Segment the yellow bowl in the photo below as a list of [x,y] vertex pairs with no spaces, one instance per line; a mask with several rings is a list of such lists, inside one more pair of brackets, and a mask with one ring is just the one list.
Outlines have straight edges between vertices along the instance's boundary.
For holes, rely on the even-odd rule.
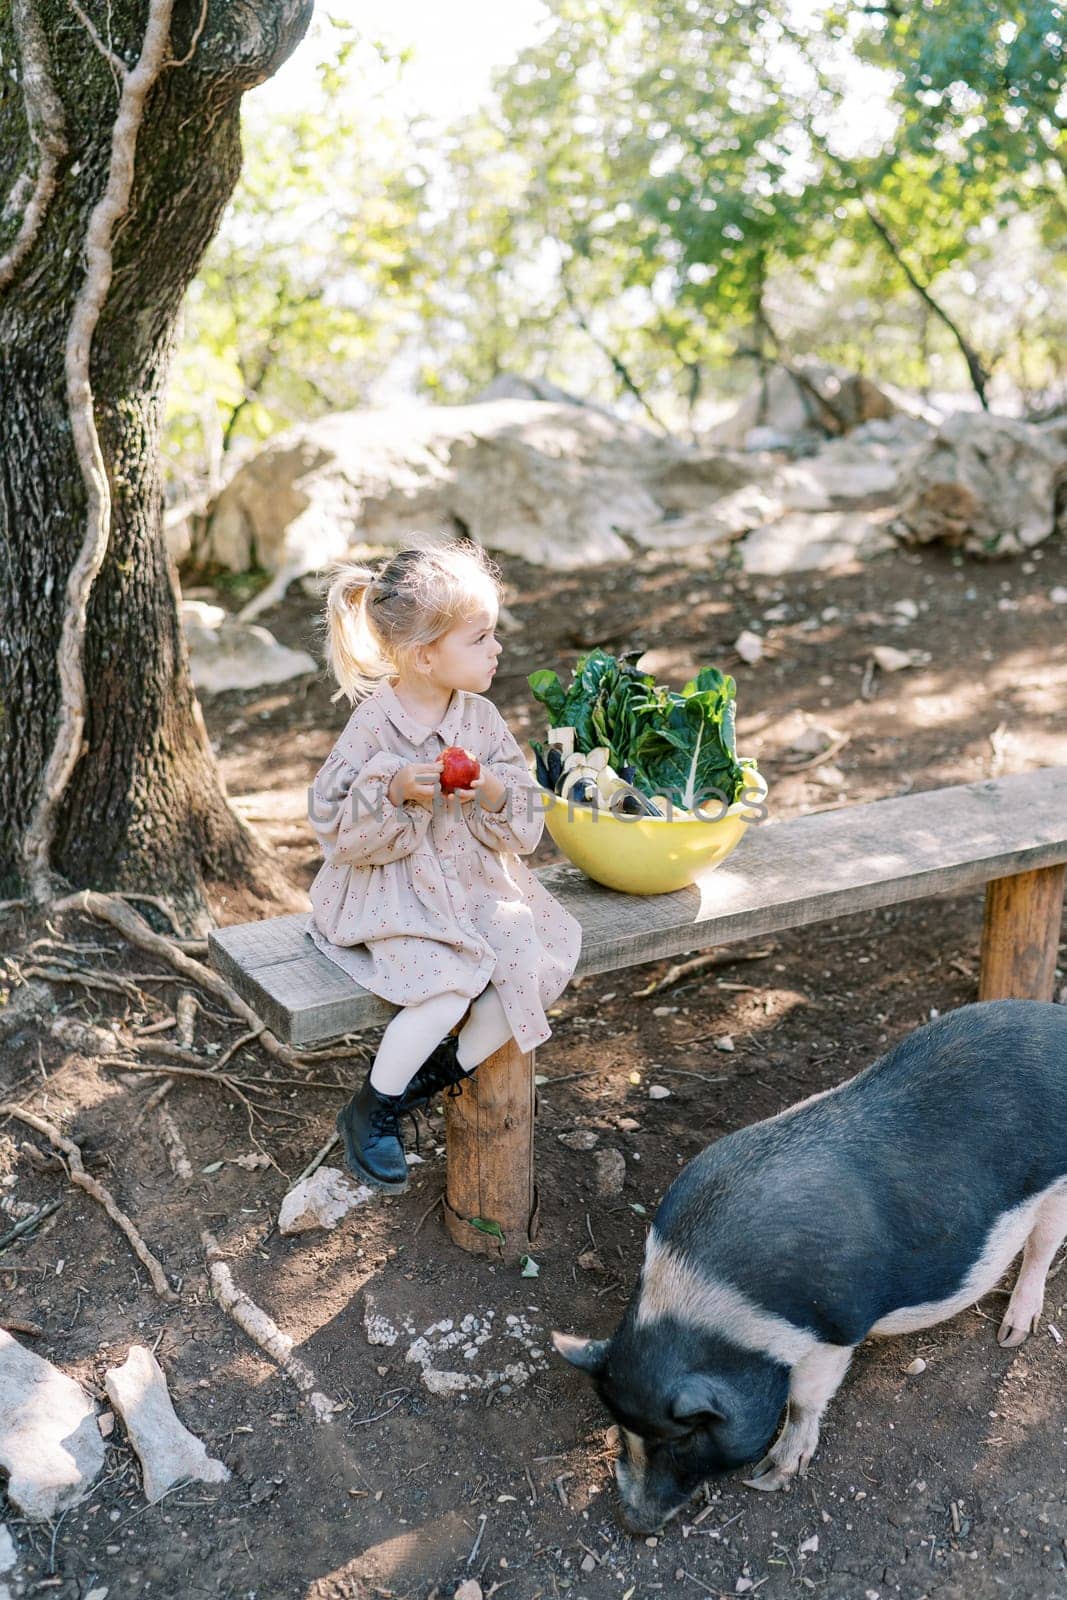
[[594,881],[629,894],[645,895],[671,892],[691,885],[697,877],[715,868],[736,848],[750,822],[759,819],[768,786],[755,769],[748,768],[745,795],[720,816],[713,801],[706,806],[707,820],[687,815],[659,818],[616,816],[606,808],[567,802],[538,784],[548,832],[564,855]]

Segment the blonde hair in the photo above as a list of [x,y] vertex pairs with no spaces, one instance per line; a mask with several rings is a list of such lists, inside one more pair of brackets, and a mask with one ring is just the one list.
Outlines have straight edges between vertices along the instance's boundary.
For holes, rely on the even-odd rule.
[[376,570],[351,562],[335,562],[327,571],[326,606],[322,625],[329,668],[339,687],[330,699],[345,697],[353,703],[371,692],[380,680],[404,670],[418,670],[414,655],[419,646],[430,645],[459,623],[500,606],[502,591],[499,568],[480,546],[463,537],[439,543],[422,542],[417,534],[416,540],[390,557]]

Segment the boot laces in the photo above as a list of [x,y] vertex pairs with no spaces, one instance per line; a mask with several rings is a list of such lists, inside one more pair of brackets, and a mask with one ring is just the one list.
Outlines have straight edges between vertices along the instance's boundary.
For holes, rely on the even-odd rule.
[[387,1135],[398,1136],[399,1123],[397,1110],[395,1106],[379,1103],[372,1108],[369,1118],[370,1131],[376,1136]]

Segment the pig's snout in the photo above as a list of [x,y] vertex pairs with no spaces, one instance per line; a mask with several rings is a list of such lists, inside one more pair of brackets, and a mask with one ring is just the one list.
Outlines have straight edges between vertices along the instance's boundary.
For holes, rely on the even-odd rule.
[[657,1532],[684,1507],[693,1491],[685,1489],[672,1477],[664,1475],[650,1459],[648,1447],[642,1437],[620,1429],[620,1449],[615,1464],[615,1476],[619,1493],[618,1520],[625,1531],[635,1536],[647,1536]]

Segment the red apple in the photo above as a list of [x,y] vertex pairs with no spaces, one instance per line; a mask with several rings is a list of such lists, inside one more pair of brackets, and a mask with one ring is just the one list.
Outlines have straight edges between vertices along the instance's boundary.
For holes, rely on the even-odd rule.
[[441,776],[441,789],[443,794],[447,795],[458,789],[468,789],[480,773],[479,762],[472,752],[462,747],[450,746],[443,751],[443,768]]

